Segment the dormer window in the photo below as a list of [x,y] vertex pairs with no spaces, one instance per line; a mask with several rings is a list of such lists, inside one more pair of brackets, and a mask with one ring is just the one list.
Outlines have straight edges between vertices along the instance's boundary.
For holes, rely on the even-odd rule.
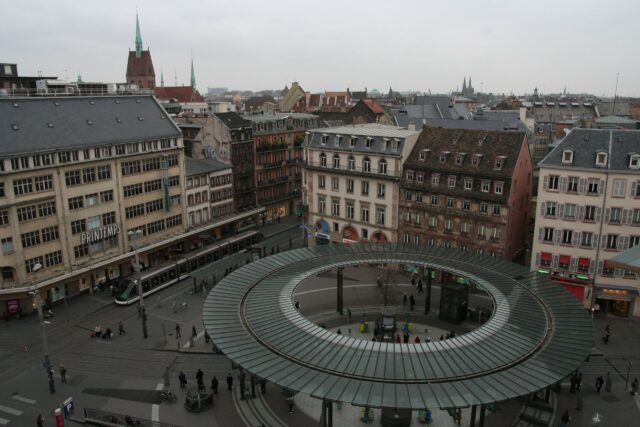
[[325,153],[321,153],[320,156],[320,166],[323,167],[327,167],[327,157]]
[[599,152],[597,153],[596,154],[596,167],[606,167],[607,163],[607,153],[605,152]]
[[398,150],[399,142],[399,141],[394,139],[392,142],[392,149],[393,151],[397,151]]
[[465,153],[457,153],[455,157],[455,164],[458,165],[462,165],[464,161],[464,159],[466,155]]
[[352,136],[349,142],[350,148],[354,148],[357,142],[358,138],[354,136]]
[[324,134],[323,134],[321,139],[321,143],[322,145],[326,145],[328,143],[329,137],[328,135]]
[[448,155],[451,152],[445,151],[443,152],[441,152],[440,157],[439,159],[440,163],[445,163],[447,159]]
[[390,140],[388,139],[384,139],[384,150],[387,151],[389,150],[390,146]]
[[476,167],[478,167],[482,158],[482,154],[475,154],[472,158],[472,165]]
[[427,158],[431,150],[430,149],[426,149],[421,151],[420,151],[419,155],[419,159],[422,161],[426,161]]
[[342,136],[338,135],[335,138],[335,146],[338,147],[341,145],[342,141]]
[[640,155],[638,154],[631,154],[630,157],[629,168],[632,169],[640,169]]
[[372,138],[366,138],[365,143],[365,147],[367,148],[371,148],[372,140]]
[[495,159],[494,168],[496,170],[502,170],[505,161],[505,157],[503,156],[499,156]]
[[564,151],[563,152],[562,159],[562,163],[565,164],[572,164],[573,162],[573,151],[571,150],[566,150]]

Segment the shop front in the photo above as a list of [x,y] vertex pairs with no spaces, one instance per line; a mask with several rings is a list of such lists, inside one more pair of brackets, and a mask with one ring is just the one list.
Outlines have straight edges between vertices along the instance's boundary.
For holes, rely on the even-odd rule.
[[328,222],[324,220],[318,220],[314,226],[315,232],[315,240],[316,244],[321,245],[330,244],[331,240],[331,234],[330,227]]
[[350,226],[345,226],[342,232],[341,239],[342,237],[342,243],[345,244],[351,244],[358,243],[359,239],[359,236],[357,231],[354,227]]
[[595,305],[596,311],[602,314],[608,314],[617,316],[630,318],[634,315],[635,307],[635,302],[639,292],[636,288],[621,286],[602,286],[596,285],[596,303]]
[[386,243],[390,241],[388,239],[384,232],[380,231],[376,231],[372,236],[371,238],[371,242],[376,243]]

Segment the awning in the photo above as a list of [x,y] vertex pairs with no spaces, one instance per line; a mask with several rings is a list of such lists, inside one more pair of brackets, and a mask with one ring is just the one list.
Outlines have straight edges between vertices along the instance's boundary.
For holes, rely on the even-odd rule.
[[541,260],[546,261],[551,261],[552,257],[552,255],[553,254],[549,253],[542,252],[541,255]]
[[316,237],[322,239],[330,240],[330,236],[326,234],[318,232],[316,232]]
[[596,292],[597,290],[596,298],[601,299],[623,301],[632,301],[638,295],[638,291],[636,288],[620,286],[596,286]]
[[590,265],[590,259],[586,258],[579,258],[578,265],[582,267],[589,267]]
[[569,264],[571,259],[571,257],[566,255],[560,255],[559,259],[559,263],[564,264]]

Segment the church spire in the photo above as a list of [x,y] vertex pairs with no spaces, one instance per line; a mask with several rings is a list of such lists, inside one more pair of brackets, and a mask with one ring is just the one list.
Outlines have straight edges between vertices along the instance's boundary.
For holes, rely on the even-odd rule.
[[192,90],[195,90],[196,82],[194,69],[193,62],[193,56],[191,56],[191,84]]
[[163,70],[162,65],[161,67],[161,87],[164,87],[164,83]]
[[466,81],[466,77],[463,78],[462,93],[465,93],[467,88]]
[[136,58],[141,58],[142,54],[142,49],[143,49],[139,23],[138,14],[136,11],[136,37],[135,42],[136,54]]

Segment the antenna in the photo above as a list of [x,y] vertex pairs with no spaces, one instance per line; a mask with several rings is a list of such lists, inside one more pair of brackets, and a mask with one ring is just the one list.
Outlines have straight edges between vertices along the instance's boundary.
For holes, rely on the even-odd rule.
[[174,69],[174,86],[178,86],[177,83],[177,73]]
[[619,72],[618,72],[616,77],[616,81],[614,93],[614,97],[612,109],[612,113],[611,115],[615,116],[615,109],[617,98],[617,93],[619,77]]

